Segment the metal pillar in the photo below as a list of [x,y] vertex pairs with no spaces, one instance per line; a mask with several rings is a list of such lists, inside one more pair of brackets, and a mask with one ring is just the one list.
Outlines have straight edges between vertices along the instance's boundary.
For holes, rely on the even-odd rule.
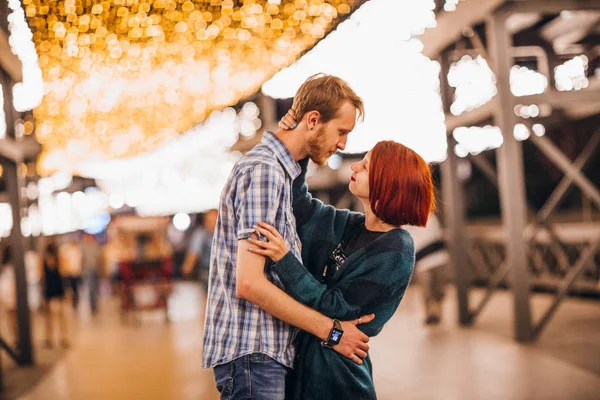
[[528,268],[527,245],[524,235],[526,223],[526,208],[522,146],[514,137],[513,132],[516,120],[513,110],[514,102],[509,83],[509,76],[512,65],[512,59],[509,55],[509,50],[512,46],[512,38],[506,28],[506,17],[495,14],[486,21],[486,30],[490,54],[495,63],[495,67],[498,91],[496,106],[494,112],[496,123],[501,129],[503,137],[503,144],[497,151],[500,196],[502,216],[506,239],[506,256],[505,263],[511,272],[511,285],[514,297],[514,331],[515,339],[520,342],[527,342],[533,339],[532,331],[529,293],[530,289]]
[[263,129],[268,130],[275,133],[278,129],[278,122],[276,114],[276,107],[275,100],[265,95],[260,91],[258,95],[257,104],[260,110],[260,118],[262,123]]
[[581,173],[581,169],[573,165],[571,161],[546,137],[538,137],[532,134],[531,140],[556,166],[578,186],[583,193],[587,196],[600,208],[600,192],[590,180]]
[[[468,243],[465,221],[464,188],[457,175],[457,168],[458,158],[454,151],[456,142],[450,131],[448,138],[447,160],[441,164],[441,171],[446,239],[450,252],[450,261],[452,268],[456,287],[459,321],[461,325],[469,325],[473,322],[469,307],[469,263],[467,251]],[[449,86],[447,79],[450,65],[448,53],[443,52],[440,60],[441,68],[440,79],[442,103],[445,113],[449,110],[452,101],[448,92]]]
[[[13,226],[10,237],[14,264],[17,297],[16,301],[17,309],[17,321],[19,345],[17,362],[21,365],[33,365],[33,360],[30,315],[28,302],[26,274],[24,262],[24,255],[23,238],[21,230],[21,206],[20,195],[21,189],[19,184],[18,169],[18,163],[3,158],[2,162],[7,189],[12,211]],[[7,129],[6,136],[13,139],[15,138],[12,86],[9,77],[6,72],[0,69],[0,80],[2,87],[4,99],[4,108]]]

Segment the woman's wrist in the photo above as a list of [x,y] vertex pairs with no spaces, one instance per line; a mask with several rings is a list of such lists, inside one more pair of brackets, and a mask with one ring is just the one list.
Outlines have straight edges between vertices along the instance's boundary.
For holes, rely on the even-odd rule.
[[276,260],[273,260],[274,263],[277,263],[286,258],[287,258],[288,254],[290,254],[290,250],[288,249],[286,253],[281,256],[281,257]]
[[287,251],[280,257],[276,260],[273,261],[277,262],[281,260],[287,256],[290,252],[288,248]]

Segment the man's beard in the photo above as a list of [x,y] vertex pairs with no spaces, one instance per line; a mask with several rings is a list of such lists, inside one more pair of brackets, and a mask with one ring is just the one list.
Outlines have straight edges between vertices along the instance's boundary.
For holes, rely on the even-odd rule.
[[310,137],[307,141],[307,146],[309,155],[312,161],[320,166],[324,166],[329,156],[329,150],[325,148],[326,137],[325,136],[325,127],[323,126],[316,131],[314,135]]

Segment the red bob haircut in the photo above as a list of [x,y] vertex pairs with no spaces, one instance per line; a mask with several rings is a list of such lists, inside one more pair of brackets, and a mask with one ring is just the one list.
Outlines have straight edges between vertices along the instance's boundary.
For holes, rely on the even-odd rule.
[[373,213],[384,222],[396,226],[409,225],[425,227],[429,216],[435,209],[435,199],[434,188],[431,171],[424,159],[411,149],[399,143],[392,141],[381,141],[375,145],[371,152],[369,174],[369,198]]

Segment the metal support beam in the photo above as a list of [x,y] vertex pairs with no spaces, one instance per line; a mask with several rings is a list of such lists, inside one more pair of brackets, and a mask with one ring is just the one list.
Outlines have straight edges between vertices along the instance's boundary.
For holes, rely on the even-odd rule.
[[4,69],[15,82],[22,82],[22,66],[21,62],[16,55],[12,53],[8,39],[8,14],[9,10],[8,5],[8,1],[4,0],[0,0],[0,69]]
[[445,114],[446,128],[448,134],[452,133],[456,127],[476,125],[492,117],[496,106],[497,99],[493,98],[488,102],[481,106],[473,110],[464,112],[457,116],[447,112]]
[[586,177],[581,173],[580,169],[576,168],[568,158],[546,137],[538,137],[535,135],[531,135],[531,140],[554,164],[573,180],[576,185],[600,208],[600,192],[596,186]]
[[[570,108],[576,105],[581,105],[600,104],[600,86],[597,79],[590,78],[590,88],[577,91],[559,91],[550,89],[544,93],[540,94],[524,96],[514,98],[514,103],[527,105],[534,104],[548,104],[555,108]],[[496,97],[483,105],[473,110],[464,112],[457,116],[447,112],[445,113],[447,134],[451,134],[457,127],[476,125],[492,117],[497,106],[498,99]]]
[[276,101],[273,99],[263,94],[262,91],[259,91],[257,101],[260,112],[259,118],[261,119],[263,129],[275,132],[278,130],[277,122],[278,123],[276,112]]
[[[535,221],[539,224],[545,223],[553,211],[560,202],[570,187],[573,182],[573,178],[569,175],[565,175],[549,197],[538,213]],[[573,164],[574,168],[580,171],[595,152],[596,149],[600,143],[600,129],[591,138]]]
[[463,185],[457,175],[457,168],[458,158],[454,153],[455,139],[449,135],[448,140],[449,145],[447,160],[441,164],[441,171],[446,239],[449,248],[450,260],[456,287],[459,321],[461,325],[469,325],[473,322],[469,306],[469,296],[470,276],[468,256],[467,252],[468,244],[465,217]]
[[487,19],[486,28],[489,52],[495,64],[498,92],[495,113],[496,124],[500,127],[504,139],[503,144],[497,151],[497,157],[502,217],[505,231],[506,245],[506,266],[511,272],[511,285],[514,297],[514,317],[515,339],[520,342],[532,341],[532,336],[529,293],[530,289],[527,252],[524,234],[526,222],[526,206],[522,150],[521,143],[516,140],[513,135],[513,130],[516,123],[516,117],[513,112],[514,104],[514,99],[510,90],[509,78],[510,70],[513,64],[512,59],[509,55],[509,50],[512,46],[512,38],[506,28],[506,17],[495,15]]
[[467,0],[458,4],[455,12],[444,12],[440,13],[437,19],[437,27],[434,29],[429,29],[419,38],[423,44],[424,48],[423,53],[426,57],[432,58],[436,58],[442,51],[461,37],[464,27],[469,26],[473,26],[483,21],[489,14],[506,0]]
[[[28,289],[24,260],[23,236],[21,230],[21,205],[20,196],[21,190],[18,175],[18,164],[7,160],[3,158],[2,162],[7,189],[12,211],[13,226],[10,237],[10,243],[12,247],[13,263],[15,270],[15,275],[17,298],[17,321],[19,344],[19,357],[20,365],[33,365],[33,359],[30,316],[27,293]],[[4,98],[4,109],[6,118],[7,136],[13,139],[15,135],[13,99],[8,76],[4,71],[0,70],[0,77]]]
[[483,173],[493,186],[497,189],[498,187],[498,179],[495,168],[493,166],[485,157],[483,154],[480,154],[476,156],[469,156],[469,160],[471,160],[474,165]]
[[512,14],[519,13],[526,13],[535,12],[545,14],[558,14],[566,10],[600,10],[600,2],[597,0],[529,0],[527,1],[518,0],[506,2],[499,10],[498,17],[506,17]]
[[9,138],[4,139],[0,139],[0,157],[3,157],[15,163],[20,163],[24,160],[22,148],[13,139]]
[[1,337],[0,339],[0,349],[4,350],[13,361],[18,364],[19,362],[19,356]]
[[9,44],[7,35],[0,29],[0,68],[2,68],[10,75],[14,82],[22,82],[23,77],[22,74],[22,66],[21,62],[16,55],[13,54]]
[[577,104],[594,103],[600,103],[600,88],[590,88],[577,91],[561,91],[550,89],[541,94],[516,97],[516,104],[548,104],[554,107],[561,108],[572,106]]
[[506,277],[510,271],[510,269],[505,262],[502,262],[497,269],[488,280],[486,293],[472,313],[473,317],[479,315],[491,298],[495,291]]
[[554,314],[576,279],[584,269],[587,264],[591,261],[598,251],[600,247],[600,235],[583,251],[576,263],[570,270],[564,279],[560,284],[558,288],[557,294],[553,302],[534,329],[534,336],[538,337],[541,332],[547,324]]
[[[450,252],[450,261],[454,274],[457,296],[459,321],[461,325],[470,325],[472,321],[469,305],[469,260],[467,251],[468,247],[467,233],[466,231],[463,186],[457,174],[457,168],[458,158],[454,152],[456,143],[451,134],[448,138],[447,160],[441,164],[441,170],[446,238]],[[447,78],[450,62],[447,54],[443,54],[440,61],[441,67],[440,82],[441,86],[442,102],[444,110],[448,110],[451,103]]]
[[[534,225],[534,232],[528,242],[529,246],[529,253],[534,263],[540,261],[535,248],[534,238],[539,230],[539,224],[544,224],[543,226],[548,232],[557,261],[562,267],[568,269],[569,265],[567,256],[563,248],[560,240],[557,234],[551,225],[545,224],[546,220]],[[506,263],[502,262],[493,274],[488,279],[488,285],[486,294],[475,307],[472,313],[473,320],[479,315],[489,301],[496,290],[511,270]],[[495,168],[482,154],[477,156],[468,157],[498,190],[498,180]],[[535,213],[535,209],[532,205],[528,205],[528,211]]]
[[20,163],[33,160],[40,154],[42,148],[39,142],[37,142],[33,136],[26,136],[17,141],[12,138],[8,137],[0,140],[0,156],[8,159],[15,163]]

